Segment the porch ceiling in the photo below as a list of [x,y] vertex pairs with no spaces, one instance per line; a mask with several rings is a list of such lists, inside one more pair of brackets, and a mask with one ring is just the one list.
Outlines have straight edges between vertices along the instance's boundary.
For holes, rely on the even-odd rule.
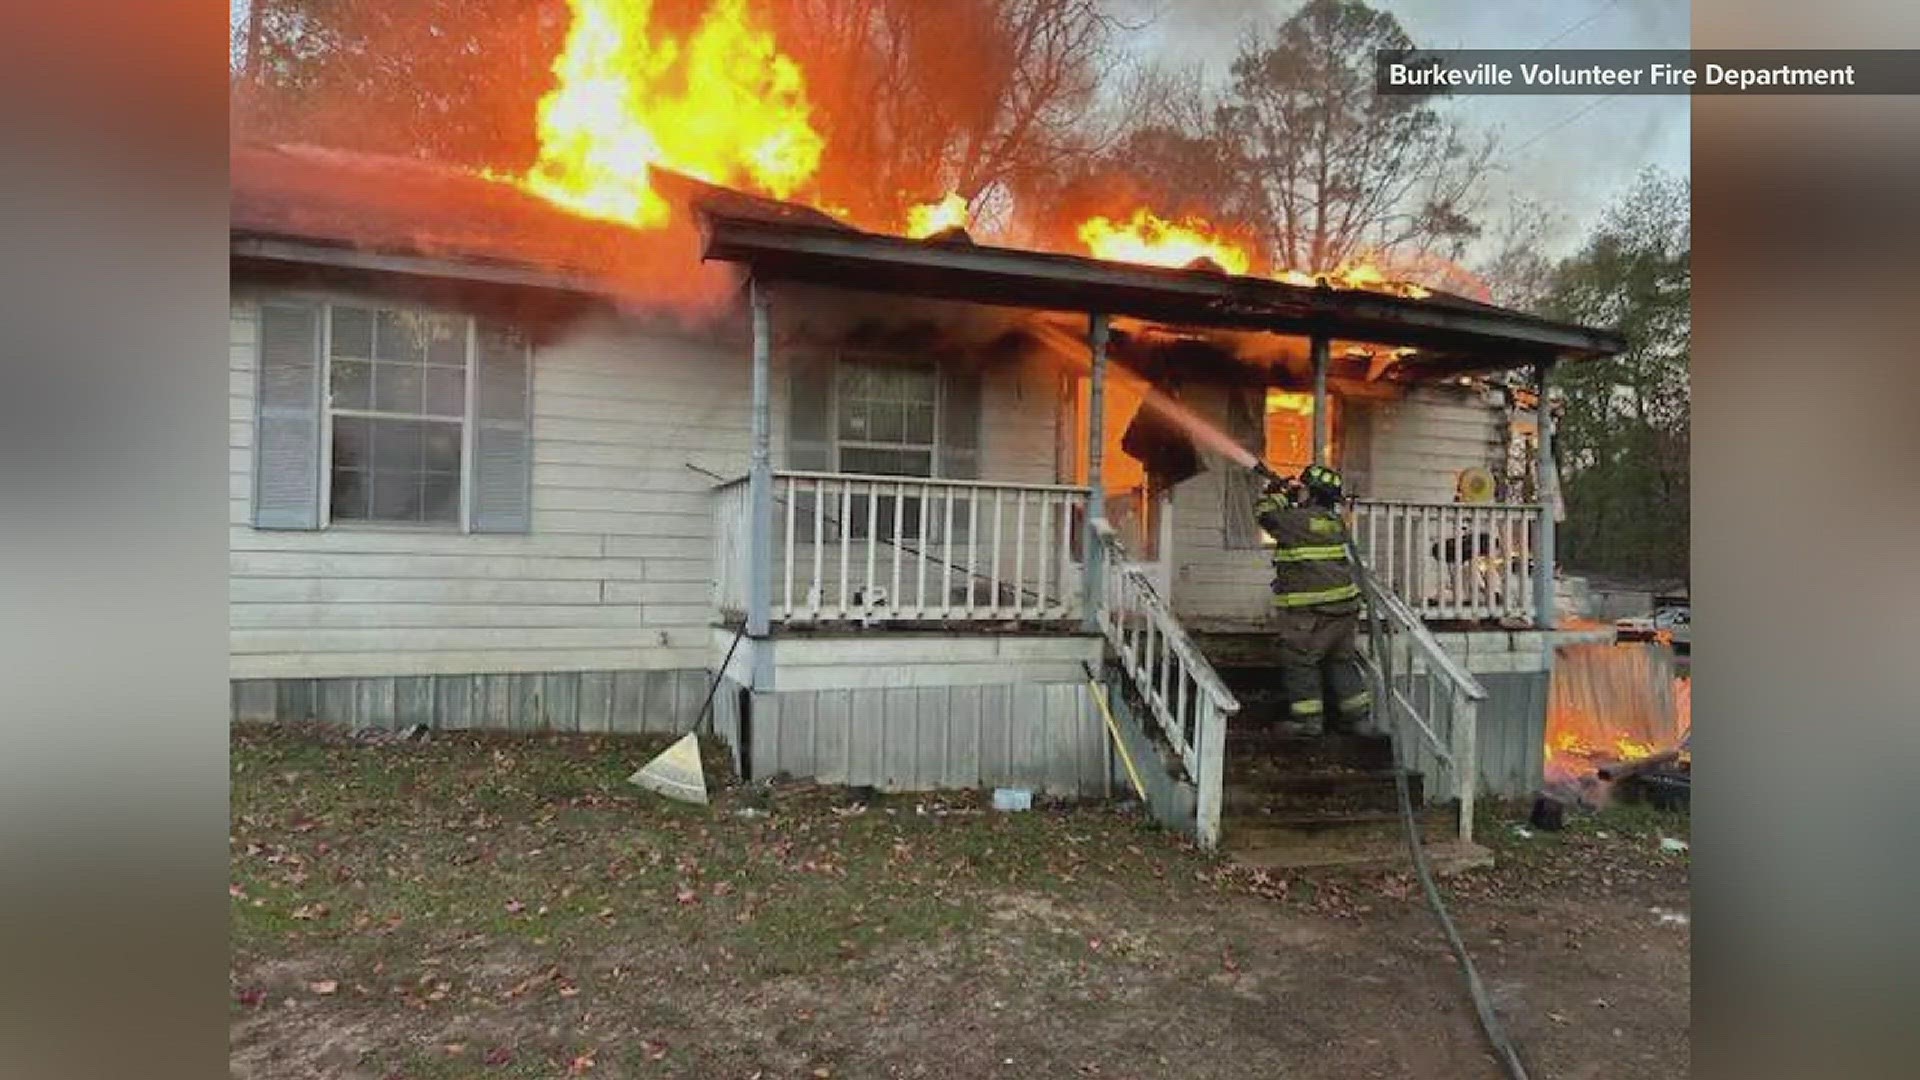
[[1325,333],[1337,339],[1422,350],[1398,377],[1434,378],[1524,366],[1543,359],[1581,360],[1609,356],[1625,348],[1616,332],[1557,322],[1456,297],[1437,296],[1420,300],[1373,292],[1297,286],[1260,278],[1124,264],[1077,256],[952,242],[927,241],[734,217],[708,208],[702,212],[704,258],[742,263],[767,280],[787,280],[869,291],[1057,311],[1096,311],[1183,326],[1264,331],[1294,335]]

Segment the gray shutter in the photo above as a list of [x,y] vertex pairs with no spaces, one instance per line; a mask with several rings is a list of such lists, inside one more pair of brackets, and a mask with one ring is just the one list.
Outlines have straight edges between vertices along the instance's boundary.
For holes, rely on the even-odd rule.
[[[1364,404],[1342,399],[1338,414],[1340,422],[1336,467],[1342,475],[1345,491],[1351,496],[1366,498],[1372,490],[1371,456],[1374,409]],[[1506,472],[1503,461],[1494,475],[1504,478]]]
[[[1261,531],[1253,513],[1253,505],[1259,496],[1260,482],[1250,470],[1235,467],[1223,470],[1223,520],[1225,525],[1224,546],[1230,550],[1261,547]],[[1260,390],[1234,387],[1227,390],[1226,430],[1236,443],[1265,456],[1264,396]]]
[[833,471],[833,386],[834,368],[831,356],[810,350],[796,349],[788,355],[789,366],[787,469],[823,472]]
[[[788,366],[787,447],[786,469],[827,473],[834,470],[834,423],[835,367],[832,355],[799,347],[785,354]],[[808,544],[831,541],[841,535],[832,511],[835,495],[828,494],[829,512],[821,517],[820,537],[815,535],[816,496],[810,491],[793,493],[793,512],[801,530],[800,541]],[[777,505],[775,512],[785,514],[785,507]]]
[[526,533],[531,529],[531,352],[526,338],[512,328],[482,323],[477,326],[475,396],[470,527],[473,532],[500,533]]
[[267,303],[261,306],[256,394],[254,526],[265,529],[317,529],[320,525],[321,461],[322,309],[314,304]]
[[938,476],[949,479],[975,480],[980,478],[979,455],[982,417],[982,377],[979,369],[948,362],[940,365],[941,378]]

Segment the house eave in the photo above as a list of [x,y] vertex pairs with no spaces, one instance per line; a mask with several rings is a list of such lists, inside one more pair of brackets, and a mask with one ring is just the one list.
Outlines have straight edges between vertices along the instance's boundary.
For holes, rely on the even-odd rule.
[[593,295],[606,293],[605,287],[588,276],[498,261],[436,257],[408,253],[379,251],[315,241],[257,234],[235,233],[229,238],[231,258],[461,281]]

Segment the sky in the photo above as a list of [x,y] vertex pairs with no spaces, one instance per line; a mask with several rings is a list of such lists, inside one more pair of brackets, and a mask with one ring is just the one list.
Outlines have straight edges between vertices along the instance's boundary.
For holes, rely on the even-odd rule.
[[[1690,168],[1690,100],[1683,96],[1528,95],[1524,96],[1457,96],[1449,106],[1466,124],[1499,133],[1503,168],[1486,186],[1486,216],[1494,222],[1518,195],[1536,199],[1560,215],[1560,227],[1548,241],[1551,255],[1571,254],[1587,231],[1648,164],[1684,176]],[[1418,47],[1506,49],[1565,48],[1689,48],[1691,13],[1690,0],[1367,0],[1373,7],[1393,13]],[[1222,79],[1243,35],[1251,27],[1272,27],[1303,6],[1305,0],[1108,0],[1128,22],[1149,24],[1132,36],[1134,50],[1177,66],[1199,65],[1207,75]]]

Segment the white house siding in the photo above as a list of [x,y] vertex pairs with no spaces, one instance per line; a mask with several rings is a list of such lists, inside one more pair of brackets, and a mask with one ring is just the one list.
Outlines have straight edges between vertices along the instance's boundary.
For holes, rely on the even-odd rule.
[[[1364,406],[1366,419],[1351,424],[1347,432],[1360,440],[1342,447],[1343,465],[1366,479],[1358,495],[1371,499],[1452,502],[1458,471],[1471,466],[1494,467],[1500,453],[1500,414],[1475,391],[1462,387],[1416,387],[1400,399]],[[1174,491],[1172,605],[1180,618],[1236,620],[1261,619],[1269,608],[1271,574],[1263,549],[1230,549],[1225,545],[1223,475],[1239,467],[1214,455],[1204,454],[1208,471],[1178,486]],[[1182,399],[1216,424],[1224,419],[1225,392],[1193,387]]]
[[[747,471],[750,415],[750,351],[737,326],[701,333],[604,317],[535,352],[533,372],[533,520],[529,535],[485,535],[355,526],[309,532],[257,530],[251,526],[257,300],[242,290],[230,307],[230,676],[237,680],[705,669],[713,608],[712,474],[735,477]],[[1058,390],[1051,369],[1038,362],[1006,362],[990,367],[983,388],[982,479],[1052,483]],[[773,384],[775,464],[785,465],[786,365],[776,349]]]
[[245,296],[234,300],[231,317],[230,562],[231,674],[234,679],[704,669],[711,612],[711,481],[686,465],[732,474],[746,468],[749,370],[740,347],[633,324],[596,322],[537,352],[533,368],[533,527],[528,535],[482,535],[360,527],[304,532],[255,530],[250,524],[257,305]]
[[1473,467],[1489,468],[1499,476],[1505,466],[1501,411],[1486,401],[1480,390],[1457,386],[1427,386],[1414,388],[1402,399],[1377,404],[1367,410],[1370,433],[1365,462],[1368,485],[1361,497],[1385,501],[1453,502],[1459,471]]

